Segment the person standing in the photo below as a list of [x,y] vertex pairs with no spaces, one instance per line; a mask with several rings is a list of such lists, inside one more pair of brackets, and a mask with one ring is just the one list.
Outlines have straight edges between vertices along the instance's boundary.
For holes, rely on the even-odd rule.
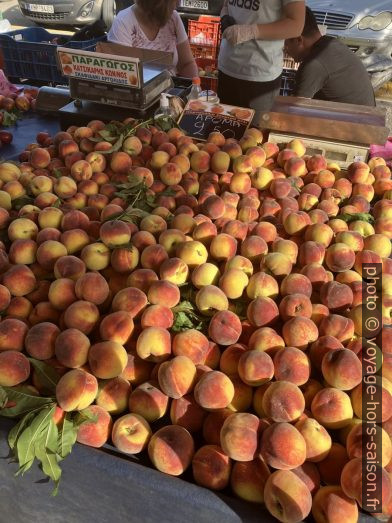
[[218,60],[218,95],[222,103],[252,108],[256,111],[253,123],[257,124],[261,112],[270,110],[275,97],[279,94],[283,67],[283,48],[285,39],[299,36],[303,30],[305,15],[305,2],[301,0],[226,0],[221,13],[223,34]]
[[375,106],[375,96],[369,75],[359,57],[337,38],[322,35],[313,12],[307,6],[304,29],[301,36],[286,40],[285,45],[286,52],[297,62],[302,62],[296,74],[296,86],[294,92],[294,96],[310,98],[343,103],[348,103],[369,106]]
[[118,13],[108,33],[108,41],[128,46],[172,53],[173,57],[173,64],[172,73],[191,78],[198,76],[198,69],[192,53],[187,35],[181,18],[176,10],[177,0],[137,0],[134,4]]

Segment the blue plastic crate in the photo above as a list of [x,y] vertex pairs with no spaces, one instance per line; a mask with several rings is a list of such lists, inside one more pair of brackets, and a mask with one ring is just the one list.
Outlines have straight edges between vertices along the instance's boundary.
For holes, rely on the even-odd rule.
[[[50,83],[57,83],[68,84],[68,79],[60,74],[57,66],[56,55],[57,45],[50,42],[57,37],[62,37],[65,35],[50,33],[43,28],[35,27],[23,29],[0,34],[0,50],[3,55],[5,72],[7,76]],[[98,38],[84,41],[70,41],[62,46],[75,49],[82,49],[90,51],[95,51],[97,42],[105,40],[107,36],[103,36]]]

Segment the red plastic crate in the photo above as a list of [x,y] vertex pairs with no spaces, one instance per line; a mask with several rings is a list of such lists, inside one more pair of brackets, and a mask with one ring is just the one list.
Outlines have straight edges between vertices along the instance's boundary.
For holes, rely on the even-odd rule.
[[190,45],[205,46],[218,48],[220,43],[221,36],[220,25],[220,18],[218,17],[201,16],[198,20],[188,20],[188,34]]
[[198,45],[190,44],[191,50],[193,55],[195,59],[208,59],[217,60],[219,49],[220,48],[215,47]]
[[212,73],[217,70],[217,59],[201,58],[196,58],[196,61],[198,68],[204,70],[207,74],[204,76],[200,76],[201,84],[201,90],[211,90],[217,93],[218,81],[218,77],[212,74]]

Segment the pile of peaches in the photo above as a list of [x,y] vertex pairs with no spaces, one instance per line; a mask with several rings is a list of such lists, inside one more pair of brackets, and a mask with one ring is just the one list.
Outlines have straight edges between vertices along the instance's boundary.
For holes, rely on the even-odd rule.
[[[60,425],[65,413],[80,411],[94,415],[78,429],[77,442],[99,448],[109,442],[126,454],[145,453],[152,465],[165,474],[180,476],[189,468],[197,484],[210,489],[228,491],[249,502],[263,504],[279,522],[300,522],[311,513],[317,523],[356,523],[362,506],[362,458],[367,427],[362,420],[363,263],[376,263],[383,282],[379,289],[383,323],[375,339],[383,363],[376,381],[384,403],[376,425],[383,446],[379,471],[382,482],[382,513],[377,516],[387,521],[392,512],[392,258],[392,174],[382,158],[353,163],[345,170],[318,155],[309,157],[300,138],[281,147],[265,141],[259,129],[249,129],[241,140],[227,139],[218,132],[211,133],[206,143],[196,143],[177,128],[165,133],[154,127],[141,127],[113,153],[112,143],[103,139],[104,122],[94,120],[84,127],[73,127],[52,137],[43,132],[20,155],[20,163],[0,163],[0,311],[0,386],[42,396],[49,395],[31,359],[42,361],[57,373],[55,422]],[[153,203],[150,213],[135,213],[119,188],[125,186],[136,179]]]

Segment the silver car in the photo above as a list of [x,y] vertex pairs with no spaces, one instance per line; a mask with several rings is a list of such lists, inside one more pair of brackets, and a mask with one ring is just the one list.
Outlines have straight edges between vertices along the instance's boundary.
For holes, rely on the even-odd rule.
[[392,0],[307,0],[307,4],[313,11],[319,24],[327,27],[327,34],[340,38],[348,46],[360,57],[371,76],[373,87],[377,89],[392,78]]

